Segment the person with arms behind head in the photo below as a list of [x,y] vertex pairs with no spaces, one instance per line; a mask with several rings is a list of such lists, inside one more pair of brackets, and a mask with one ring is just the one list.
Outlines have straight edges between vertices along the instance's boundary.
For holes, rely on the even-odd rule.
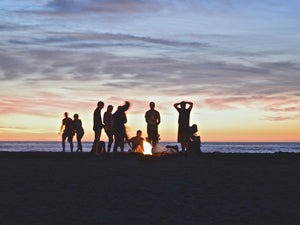
[[[189,148],[189,133],[190,125],[189,127],[190,113],[192,109],[193,105],[193,103],[192,102],[188,102],[182,101],[182,102],[174,104],[175,109],[177,110],[179,114],[178,125],[178,142],[182,143],[181,144],[182,150],[184,152],[186,148],[186,152]],[[186,105],[189,105],[188,109],[187,107],[186,109]]]

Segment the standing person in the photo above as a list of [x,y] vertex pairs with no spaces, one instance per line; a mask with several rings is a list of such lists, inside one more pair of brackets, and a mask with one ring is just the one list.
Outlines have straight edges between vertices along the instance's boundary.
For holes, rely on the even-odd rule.
[[81,140],[84,134],[84,128],[83,130],[81,119],[80,121],[79,116],[78,114],[74,114],[74,118],[73,123],[75,133],[76,131],[77,143],[77,152],[82,152],[82,145]]
[[[182,102],[174,104],[175,109],[179,112],[178,127],[178,142],[182,143],[181,144],[182,150],[184,152],[186,148],[186,152],[189,148],[189,127],[190,113],[192,109],[193,105],[193,103],[192,102],[188,102],[182,101]],[[186,106],[188,103],[189,107],[187,109]],[[179,106],[180,104],[180,108]]]
[[127,117],[125,112],[129,109],[130,104],[127,100],[123,106],[119,106],[117,111],[113,114],[113,130],[115,141],[113,149],[114,154],[115,153],[117,152],[117,148],[120,147],[123,154],[124,150],[124,147],[125,139],[128,139],[126,132],[125,125],[127,122]]
[[152,146],[155,147],[155,146],[158,141],[158,136],[159,138],[158,131],[158,126],[160,123],[161,122],[160,117],[160,113],[153,108],[155,108],[155,104],[154,102],[150,102],[149,104],[150,110],[148,110],[145,114],[145,118],[147,125],[148,140],[151,144],[152,141]]
[[101,111],[103,109],[104,105],[105,104],[101,101],[100,100],[97,104],[97,108],[94,110],[93,119],[93,128],[95,135],[94,141],[93,143],[92,150],[93,152],[97,152],[98,144],[101,135],[101,131],[104,126],[102,122]]
[[110,105],[107,107],[107,111],[104,114],[104,118],[103,118],[105,126],[104,128],[106,133],[108,137],[108,141],[107,152],[109,153],[111,149],[111,146],[113,142],[113,114],[112,116],[113,107],[114,106]]
[[[63,152],[65,152],[65,141],[67,138],[67,140],[70,144],[70,149],[72,153],[73,151],[73,138],[74,134],[73,121],[72,119],[68,117],[68,113],[66,111],[64,114],[65,118],[62,121],[62,123],[60,129],[59,135],[61,134],[62,130],[63,130],[62,137],[62,144]],[[64,128],[64,131],[63,129]]]
[[132,150],[133,152],[142,153],[144,152],[143,145],[144,138],[143,140],[142,136],[142,132],[143,131],[139,130],[136,132],[136,136],[131,138],[131,139],[128,140],[128,144]]

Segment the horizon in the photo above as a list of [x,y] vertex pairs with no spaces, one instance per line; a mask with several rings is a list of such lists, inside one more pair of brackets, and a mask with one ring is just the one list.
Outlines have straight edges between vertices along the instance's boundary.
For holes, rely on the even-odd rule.
[[[273,142],[267,141],[206,141],[202,142],[201,140],[202,145],[204,143],[263,143],[261,144],[266,143],[266,144],[275,143],[284,143],[288,144],[289,143],[294,144],[292,143],[299,144],[300,142],[300,141],[294,141],[296,142],[290,141],[271,141]],[[54,142],[61,143],[61,141],[57,140],[59,141],[2,141],[1,139],[0,143],[3,142],[36,142]],[[176,141],[161,141],[157,143],[179,143]],[[93,140],[89,141],[82,141],[82,143],[88,143],[86,142],[93,143]],[[73,140],[73,142],[75,141],[76,143],[76,140]]]
[[[102,101],[106,104],[100,114],[103,115],[108,105],[114,105],[114,111],[127,100],[132,104],[127,113],[127,131],[130,137],[135,135],[136,130],[142,130],[143,138],[147,136],[144,114],[149,108],[149,102],[154,101],[161,116],[161,123],[158,129],[162,142],[173,142],[177,141],[178,115],[172,104],[185,100],[194,103],[190,118],[190,125],[197,124],[198,134],[203,142],[300,142],[300,75],[300,30],[298,29],[300,21],[300,2],[296,1],[283,2],[278,0],[231,1],[161,0],[146,1],[132,0],[83,0],[78,2],[71,0],[47,0],[9,1],[5,0],[0,3],[1,9],[0,36],[0,141],[60,141],[59,131],[64,112],[68,112],[71,119],[76,112],[82,121],[85,132],[82,141],[93,141],[93,112],[98,101]],[[106,133],[102,130],[101,140],[107,141]]]

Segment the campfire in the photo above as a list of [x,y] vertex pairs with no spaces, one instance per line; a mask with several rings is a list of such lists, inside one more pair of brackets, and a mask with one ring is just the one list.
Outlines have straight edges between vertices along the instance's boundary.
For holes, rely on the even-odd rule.
[[151,144],[145,141],[143,143],[144,150],[143,154],[146,155],[152,155],[152,148]]

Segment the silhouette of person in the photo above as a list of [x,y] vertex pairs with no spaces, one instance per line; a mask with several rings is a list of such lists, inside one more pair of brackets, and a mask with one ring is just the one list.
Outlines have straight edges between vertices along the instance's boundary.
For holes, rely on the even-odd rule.
[[126,132],[125,124],[127,123],[127,117],[125,112],[129,109],[130,104],[127,100],[123,106],[119,106],[117,111],[113,114],[113,130],[115,141],[113,149],[113,152],[116,153],[119,146],[120,147],[122,154],[124,151],[124,146],[125,140],[129,140],[128,139]]
[[92,149],[93,152],[97,152],[98,144],[101,135],[101,131],[104,126],[102,122],[101,111],[103,109],[104,105],[105,104],[101,101],[100,100],[97,104],[97,108],[94,110],[93,119],[93,128],[95,136],[93,144]]
[[110,105],[107,107],[107,111],[104,114],[104,118],[103,118],[105,126],[104,128],[106,133],[108,137],[108,143],[107,150],[108,154],[110,152],[113,141],[113,114],[112,116],[113,107],[114,106]]
[[132,150],[134,152],[143,153],[144,151],[143,147],[143,143],[144,139],[142,137],[142,132],[143,131],[139,130],[136,132],[136,136],[131,138],[131,139],[128,140],[128,144]]
[[81,119],[80,121],[79,116],[78,114],[74,114],[74,118],[73,122],[74,130],[76,134],[77,142],[77,152],[82,152],[82,145],[81,140],[84,134],[84,128],[83,130]]
[[[63,130],[62,137],[62,144],[63,152],[65,152],[65,141],[67,138],[67,140],[70,144],[70,149],[72,153],[73,151],[73,138],[74,134],[73,121],[72,119],[68,117],[68,113],[66,111],[64,114],[65,118],[62,121],[62,123],[60,129],[59,135],[61,134],[62,130]],[[64,128],[64,131],[63,129]]]
[[158,125],[159,125],[161,121],[160,117],[160,113],[153,108],[155,108],[155,104],[154,102],[150,102],[149,104],[150,110],[148,110],[145,114],[145,118],[147,125],[148,140],[151,144],[152,141],[152,146],[155,147],[155,146],[158,141],[159,134],[158,133]]
[[[178,142],[182,143],[181,144],[182,150],[184,152],[186,148],[186,152],[189,148],[189,139],[190,129],[189,125],[190,115],[191,109],[192,111],[193,104],[192,102],[188,102],[182,101],[182,102],[174,104],[175,109],[179,112],[178,127]],[[186,106],[188,103],[189,107],[187,109]],[[179,106],[180,104],[180,108]]]

